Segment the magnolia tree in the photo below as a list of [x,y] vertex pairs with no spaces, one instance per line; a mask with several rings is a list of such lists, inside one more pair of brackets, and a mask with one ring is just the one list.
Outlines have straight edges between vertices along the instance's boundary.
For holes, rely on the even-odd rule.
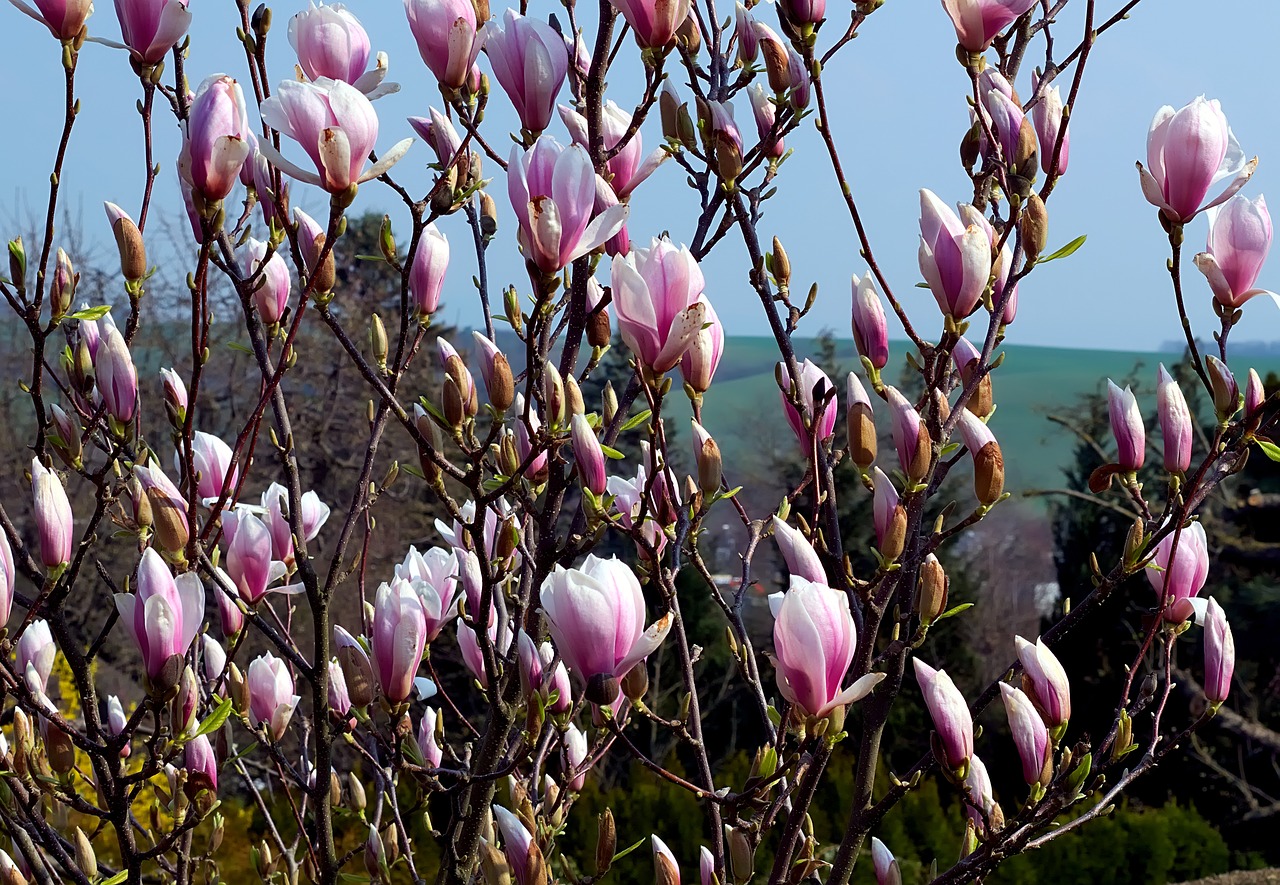
[[[393,880],[538,884],[606,878],[618,848],[651,833],[617,833],[609,811],[599,817],[594,869],[565,837],[583,783],[609,756],[633,759],[698,802],[706,817],[701,858],[675,856],[657,831],[648,843],[662,885],[699,873],[702,883],[846,881],[865,855],[881,883],[901,881],[892,846],[871,838],[899,800],[930,777],[944,781],[968,810],[958,859],[936,881],[968,881],[1093,819],[1214,715],[1231,688],[1235,651],[1221,607],[1202,596],[1209,551],[1195,511],[1256,444],[1270,454],[1261,384],[1251,371],[1242,391],[1228,367],[1228,338],[1250,299],[1273,233],[1264,200],[1237,195],[1252,173],[1216,100],[1157,111],[1137,184],[1169,237],[1171,283],[1193,370],[1217,413],[1194,447],[1195,417],[1170,373],[1158,375],[1159,446],[1148,443],[1136,395],[1111,385],[1115,459],[1093,475],[1094,491],[1124,494],[1138,513],[1118,562],[1093,562],[1094,591],[1037,637],[1012,639],[1004,677],[964,698],[928,640],[948,615],[948,577],[937,554],[1004,501],[1004,454],[990,426],[997,350],[1015,320],[1019,291],[1046,253],[1047,203],[1069,169],[1071,116],[1091,52],[1138,0],[1106,17],[1084,0],[1082,35],[1055,23],[1069,0],[942,0],[958,39],[954,99],[972,110],[960,153],[973,189],[943,197],[920,190],[919,270],[938,307],[925,309],[878,265],[833,133],[823,66],[857,36],[883,0],[830,9],[820,0],[716,8],[714,1],[564,3],[567,26],[539,7],[493,11],[485,0],[405,0],[406,23],[438,88],[428,118],[379,119],[388,64],[353,13],[338,5],[287,10],[296,70],[268,71],[273,11],[238,0],[243,51],[216,72],[188,70],[187,49],[202,25],[183,0],[115,0],[116,25],[82,0],[10,0],[51,33],[65,73],[63,129],[49,133],[53,160],[45,228],[31,248],[13,239],[0,292],[30,339],[30,497],[0,506],[0,664],[7,722],[0,744],[0,869],[4,882],[216,881],[229,855],[248,851],[263,881]],[[138,75],[147,172],[144,192],[107,203],[123,294],[111,309],[76,298],[77,275],[54,230],[67,147],[78,131],[77,67],[83,52],[113,52]],[[862,371],[837,382],[792,349],[814,297],[797,299],[784,238],[761,231],[761,210],[786,177],[787,139],[816,124],[815,156],[833,169],[866,272],[853,280],[850,313]],[[808,469],[773,512],[749,512],[701,417],[726,341],[708,292],[749,283],[777,343],[778,402]],[[367,447],[350,500],[325,502],[302,482],[288,386],[303,326],[332,335],[368,386]],[[190,359],[140,380],[132,346],[141,325],[177,322],[148,306],[153,127],[171,113],[183,131],[179,169],[191,241],[172,261],[187,274]],[[1071,680],[1052,647],[1137,574],[1151,583],[1141,645],[1118,697],[1086,699],[1115,711],[1107,734],[1073,734]],[[686,616],[689,585],[710,597],[762,741],[747,780],[733,789],[711,763]],[[351,209],[373,188],[403,202],[413,229],[399,240],[384,226],[381,258],[399,275],[398,303],[371,324],[335,309],[335,257]],[[378,457],[387,434],[408,434],[421,457],[412,481],[446,513],[431,550],[409,548],[393,572],[365,575],[369,533],[407,530],[374,522],[379,494],[401,468]],[[226,440],[209,434],[201,380],[212,371],[210,291],[230,287],[258,374],[253,406]],[[476,346],[420,353],[445,288],[460,233],[479,262]],[[629,198],[661,163],[678,164],[698,206],[675,226],[687,243],[628,226]],[[875,789],[886,720],[901,695],[921,696],[932,719],[931,752]],[[875,566],[854,568],[839,528],[836,465],[853,464],[874,504]],[[807,814],[839,743],[855,746],[854,788],[842,833],[820,843]],[[743,623],[754,560],[776,543],[791,577],[769,597],[773,637],[763,643]],[[711,508],[742,522],[738,582],[718,582],[699,549]],[[127,637],[141,688],[125,700],[100,691],[97,663],[111,634]],[[1177,647],[1202,648],[1205,703],[1186,717],[1168,705]],[[474,698],[451,698],[428,679],[432,650],[457,644]],[[385,127],[417,132],[434,184],[417,195],[395,179],[413,139],[386,147]],[[631,354],[629,381],[583,402],[615,327]],[[1183,306],[1187,297],[1211,297],[1221,322],[1215,355],[1202,355]],[[682,687],[674,704],[648,699],[647,657],[672,649]],[[746,245],[739,279],[708,284],[698,262],[728,239]],[[662,414],[682,395],[693,402],[693,459],[677,458]],[[662,729],[696,763],[678,773],[644,754],[638,729]],[[1195,293],[1181,275],[1185,233],[1205,214],[1209,230]],[[890,386],[886,303],[906,332],[909,383]],[[1027,788],[996,799],[983,757],[1018,759]],[[511,149],[483,112],[490,101],[512,104],[521,124]],[[527,277],[490,282],[491,249],[519,250]],[[975,734],[973,717],[999,698],[1013,738]],[[439,358],[439,387],[404,389],[410,363]],[[256,837],[228,827],[229,800],[262,812]],[[328,214],[315,220],[289,205],[302,189],[328,194]],[[101,631],[79,636],[67,613],[101,605]],[[627,539],[627,561],[592,554],[607,534]],[[1162,455],[1163,481],[1138,483],[1149,449]],[[610,73],[643,71],[634,90],[605,90]],[[517,225],[499,231],[496,203],[508,201]],[[48,684],[60,655],[69,674],[60,692]],[[642,135],[660,121],[662,140],[646,155]],[[101,565],[109,547],[125,568]]]

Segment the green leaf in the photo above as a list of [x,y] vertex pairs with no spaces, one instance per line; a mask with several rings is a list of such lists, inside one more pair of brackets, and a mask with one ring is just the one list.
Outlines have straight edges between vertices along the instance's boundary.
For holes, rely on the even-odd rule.
[[91,307],[84,308],[67,315],[65,319],[88,321],[101,319],[110,311],[111,307],[106,305],[100,305]]
[[934,619],[934,624],[951,617],[956,616],[973,607],[974,603],[962,603],[944,612]]
[[362,261],[385,263],[386,260],[384,256],[380,255],[364,254],[358,254],[355,259]]
[[200,724],[193,736],[198,737],[210,734],[220,728],[227,719],[232,711],[233,706],[230,698],[225,698],[214,711],[207,716]]
[[612,460],[625,460],[625,455],[621,452],[608,446],[601,445],[602,453],[608,458]]
[[108,879],[103,881],[100,885],[121,885],[128,880],[129,869],[124,869]]
[[1259,439],[1255,442],[1270,460],[1280,462],[1280,446],[1265,440]]
[[233,764],[256,750],[258,746],[258,742],[253,742],[233,757],[230,758],[223,763],[224,766]]
[[619,432],[624,432],[635,428],[641,425],[647,421],[651,415],[651,410],[644,410],[631,418],[621,427]]
[[614,855],[614,862],[623,858],[637,849],[647,841],[647,837],[642,837],[637,842],[631,845]]
[[914,284],[916,288],[927,289],[931,288],[927,282],[918,282]]
[[1037,263],[1041,264],[1058,259],[1067,257],[1073,254],[1085,243],[1087,236],[1082,235],[1074,239],[1064,246],[1048,255],[1038,259]]
[[234,350],[247,354],[252,355],[253,351],[247,346],[238,342],[231,341],[233,342],[227,342],[227,347]]

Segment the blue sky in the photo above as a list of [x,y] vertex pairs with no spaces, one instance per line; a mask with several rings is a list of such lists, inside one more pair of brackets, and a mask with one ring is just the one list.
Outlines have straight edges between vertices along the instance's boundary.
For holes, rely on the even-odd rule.
[[[1133,161],[1145,157],[1145,136],[1151,116],[1161,104],[1182,105],[1200,93],[1219,99],[1245,151],[1262,162],[1246,193],[1267,193],[1280,174],[1280,128],[1271,81],[1261,61],[1274,53],[1280,6],[1265,0],[1148,0],[1097,41],[1074,116],[1070,170],[1050,202],[1050,249],[1084,233],[1089,241],[1074,257],[1039,268],[1021,289],[1020,311],[1009,340],[1030,344],[1148,350],[1180,337],[1165,266],[1168,245],[1152,208],[1141,197]],[[954,59],[954,33],[937,0],[890,0],[825,70],[842,155],[879,259],[919,327],[935,335],[941,321],[929,293],[917,288],[917,188],[929,187],[950,203],[967,196],[956,148],[968,122],[966,74]],[[849,335],[849,276],[866,270],[812,124],[786,142],[796,152],[779,173],[779,194],[767,206],[760,234],[781,236],[791,256],[797,290],[819,281],[820,300],[801,330]],[[134,108],[141,91],[123,53],[89,44],[82,55],[79,80],[82,110],[63,179],[67,201],[92,242],[109,236],[99,205],[108,198],[136,212],[143,178],[140,119]],[[0,227],[7,238],[42,213],[50,164],[61,121],[60,48],[47,32],[6,4],[0,4],[7,42],[0,64],[9,137],[0,140]],[[403,91],[378,101],[382,150],[411,133],[403,119],[441,103],[436,87],[419,57],[397,0],[353,0],[348,4],[369,30],[374,47],[389,52],[391,76]],[[704,264],[710,297],[730,334],[767,334],[767,327],[746,279],[745,249],[730,236]],[[678,166],[668,163],[634,195],[630,231],[634,243],[667,229],[680,241],[693,236],[693,203]],[[233,2],[193,0],[192,48],[188,69],[193,85],[210,72],[244,73]],[[460,216],[439,223],[454,247],[442,319],[462,326],[477,322],[469,232]],[[486,165],[503,218],[491,260],[491,278],[526,288],[500,169]],[[155,209],[181,221],[174,165],[179,140],[175,122],[157,114],[157,155],[162,164]],[[1189,259],[1205,240],[1205,220],[1190,226],[1184,269],[1192,317],[1204,338],[1214,326],[1209,290]],[[1280,311],[1266,298],[1248,303],[1237,340],[1280,339]],[[277,2],[269,56],[278,79],[291,75],[293,56],[287,40],[287,19],[305,0]],[[641,86],[638,58],[624,51],[610,78],[610,94],[624,107],[634,106]],[[419,142],[395,172],[417,194],[428,187],[429,148]],[[503,145],[515,118],[495,82],[487,122],[492,143]],[[406,217],[390,192],[376,182],[363,187],[354,207]],[[1059,57],[1081,32],[1081,10],[1072,10],[1057,25]],[[100,0],[89,31],[118,39],[112,3]],[[294,203],[321,211],[326,200],[298,185]],[[1280,290],[1279,256],[1264,269],[1259,285]],[[744,96],[737,111],[745,133],[755,131]],[[564,13],[560,4],[533,0],[533,13]],[[660,139],[655,119],[644,131],[648,149]],[[1100,0],[1100,17],[1109,17],[1119,0]],[[840,0],[830,0],[832,19],[844,16]],[[1017,88],[1028,94],[1031,64]],[[765,5],[758,14],[773,25],[773,13]],[[552,131],[567,140],[557,119]]]

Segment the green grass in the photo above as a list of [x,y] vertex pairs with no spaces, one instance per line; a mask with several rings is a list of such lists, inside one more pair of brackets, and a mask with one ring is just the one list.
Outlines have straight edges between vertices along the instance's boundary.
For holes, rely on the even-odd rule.
[[[1147,416],[1155,415],[1155,381],[1158,363],[1173,364],[1180,358],[1178,354],[1050,348],[1006,344],[1004,364],[992,375],[997,410],[989,422],[1005,453],[1008,489],[1013,492],[1058,487],[1064,483],[1063,469],[1070,463],[1075,442],[1074,434],[1047,419],[1050,414],[1071,418],[1083,394],[1104,391],[1107,377],[1120,380],[1135,372],[1140,386],[1134,386]],[[785,421],[774,377],[777,349],[771,337],[730,337],[714,383],[703,404],[703,423],[721,446],[727,464],[739,459],[758,464],[762,448],[795,444]],[[678,420],[681,434],[687,432],[690,408],[675,385],[666,410],[671,419]],[[837,359],[845,372],[858,364],[851,340],[837,342]],[[814,356],[817,347],[813,339],[796,339],[797,355],[802,358]],[[1263,374],[1278,367],[1275,358],[1264,358],[1255,367]],[[1249,363],[1241,360],[1235,368],[1243,385]],[[891,365],[884,375],[889,383],[897,381],[900,370]],[[889,428],[883,409],[878,409],[878,424],[883,432]],[[906,342],[893,342],[892,352],[898,356],[906,351]],[[836,380],[843,404],[843,375]],[[1158,428],[1149,427],[1149,434],[1158,435]]]

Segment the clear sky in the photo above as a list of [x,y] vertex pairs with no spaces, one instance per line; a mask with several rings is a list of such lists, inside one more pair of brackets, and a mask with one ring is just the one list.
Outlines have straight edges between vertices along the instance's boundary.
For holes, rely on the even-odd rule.
[[[1141,196],[1133,161],[1145,157],[1145,137],[1151,117],[1161,104],[1180,106],[1200,93],[1219,99],[1247,155],[1261,155],[1261,166],[1245,193],[1265,194],[1280,177],[1280,131],[1270,67],[1280,29],[1280,5],[1267,0],[1148,0],[1097,42],[1073,119],[1070,169],[1050,202],[1050,249],[1084,233],[1089,241],[1074,257],[1039,268],[1021,290],[1019,315],[1009,339],[1031,344],[1149,350],[1180,336],[1165,266],[1168,246],[1153,209]],[[955,35],[937,0],[890,0],[824,71],[843,157],[879,259],[919,326],[933,334],[940,320],[930,294],[917,288],[917,188],[929,187],[950,203],[967,196],[956,148],[968,124],[967,76],[954,58]],[[792,260],[797,290],[819,281],[822,295],[802,331],[849,335],[849,274],[866,272],[812,122],[786,144],[797,151],[779,173],[779,195],[767,205],[761,235],[781,234]],[[6,4],[0,4],[5,49],[0,58],[7,135],[0,140],[0,226],[6,238],[43,212],[49,169],[61,122],[60,46],[41,27]],[[63,180],[68,201],[91,240],[108,237],[100,202],[110,199],[136,212],[143,175],[138,84],[123,52],[87,44],[78,77],[82,111]],[[403,91],[375,102],[382,122],[380,150],[411,133],[403,118],[440,105],[439,93],[418,55],[398,0],[352,0],[347,5],[360,17]],[[707,292],[730,334],[767,334],[767,326],[746,280],[743,247],[730,236],[706,262]],[[665,230],[681,241],[692,237],[694,217],[681,170],[670,162],[634,195],[630,231],[634,243]],[[188,69],[193,85],[210,72],[244,73],[232,0],[193,0],[192,49]],[[469,232],[460,216],[440,223],[454,248],[442,319],[462,325],[477,323]],[[492,279],[528,287],[518,258],[501,169],[486,165],[503,220],[492,255]],[[155,207],[175,221],[182,217],[174,167],[179,135],[171,117],[157,113],[157,155],[162,164]],[[1190,226],[1184,267],[1192,316],[1203,338],[1216,326],[1207,285],[1189,261],[1205,240],[1204,218]],[[1267,298],[1249,302],[1236,340],[1280,340],[1280,310]],[[276,2],[270,58],[278,78],[292,74],[286,21],[306,0]],[[633,106],[640,92],[639,58],[624,51],[610,79],[610,93],[624,108]],[[419,142],[395,171],[413,192],[425,193],[430,149]],[[385,186],[364,185],[354,208],[405,216]],[[488,120],[491,143],[509,145],[500,133],[515,119],[495,82]],[[1076,0],[1057,25],[1059,57],[1080,37],[1083,3]],[[119,39],[112,2],[99,0],[89,32]],[[321,212],[326,201],[313,189],[296,185],[294,203]],[[1279,256],[1264,270],[1259,285],[1280,291]],[[745,96],[736,112],[745,133],[755,134]],[[564,13],[559,3],[532,0],[534,14]],[[828,0],[834,33],[848,2]],[[650,150],[660,139],[654,119],[643,131]],[[1099,0],[1100,19],[1109,16],[1120,0]],[[1017,88],[1028,95],[1031,63]],[[758,15],[776,25],[766,5]],[[558,119],[552,131],[567,141]]]

